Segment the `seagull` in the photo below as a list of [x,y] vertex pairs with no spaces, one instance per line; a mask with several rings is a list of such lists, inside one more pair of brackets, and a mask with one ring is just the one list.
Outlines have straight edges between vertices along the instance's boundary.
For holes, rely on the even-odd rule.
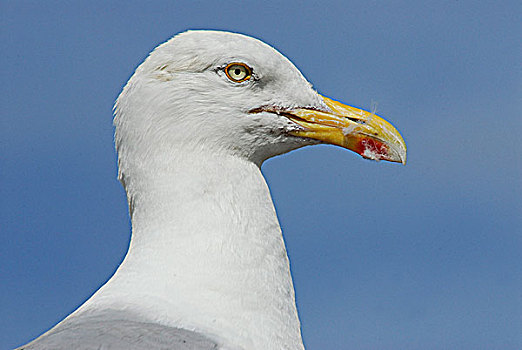
[[128,252],[114,275],[93,296],[56,326],[20,349],[62,349],[293,350],[304,349],[289,262],[283,238],[269,190],[261,171],[264,160],[304,146],[325,143],[349,149],[368,159],[406,163],[406,145],[398,131],[389,123],[375,114],[346,105],[319,94],[288,59],[270,46],[257,39],[237,33],[199,30],[181,33],[155,48],[136,70],[117,99],[114,109],[115,142],[118,155],[118,177],[127,194],[132,231]]

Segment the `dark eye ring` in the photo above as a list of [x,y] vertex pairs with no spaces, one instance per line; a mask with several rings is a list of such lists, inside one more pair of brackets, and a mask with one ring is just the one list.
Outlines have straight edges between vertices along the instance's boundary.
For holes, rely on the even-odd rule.
[[231,81],[239,83],[248,80],[252,77],[252,70],[250,67],[243,63],[231,63],[226,66],[224,71],[226,75]]

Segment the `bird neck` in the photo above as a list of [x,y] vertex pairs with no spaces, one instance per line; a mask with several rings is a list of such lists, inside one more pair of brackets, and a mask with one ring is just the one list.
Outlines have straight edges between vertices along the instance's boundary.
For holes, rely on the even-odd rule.
[[178,152],[184,154],[164,164],[143,164],[133,173],[125,174],[125,185],[131,210],[132,236],[127,256],[111,280],[87,303],[85,307],[116,307],[134,311],[151,321],[217,335],[227,349],[303,349],[288,258],[280,228],[268,188],[258,165],[240,158],[229,156],[207,156],[203,153]]

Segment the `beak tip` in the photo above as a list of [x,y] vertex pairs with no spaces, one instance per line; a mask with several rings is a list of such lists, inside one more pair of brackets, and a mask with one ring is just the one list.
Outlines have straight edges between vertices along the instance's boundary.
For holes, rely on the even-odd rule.
[[398,161],[396,161],[402,164],[402,165],[406,165],[407,161],[407,154],[405,146],[403,149],[402,146],[398,152],[396,152],[398,156]]
[[404,142],[390,142],[383,139],[378,139],[366,137],[363,137],[356,148],[351,150],[353,150],[364,158],[376,161],[380,161],[381,160],[399,163],[406,165],[407,153]]
[[400,150],[402,151],[400,153],[399,151],[400,163],[402,163],[402,165],[406,165],[407,160],[407,156],[406,149],[404,148]]

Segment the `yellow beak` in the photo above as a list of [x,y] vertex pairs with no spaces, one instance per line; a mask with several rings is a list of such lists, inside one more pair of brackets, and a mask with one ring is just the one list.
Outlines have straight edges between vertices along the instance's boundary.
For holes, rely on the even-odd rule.
[[304,108],[292,109],[283,114],[304,129],[291,132],[291,135],[314,139],[346,148],[355,152],[366,158],[376,160],[384,160],[406,164],[406,145],[401,135],[390,123],[374,114],[360,109],[342,104],[326,97],[322,97],[332,112],[327,112]]

